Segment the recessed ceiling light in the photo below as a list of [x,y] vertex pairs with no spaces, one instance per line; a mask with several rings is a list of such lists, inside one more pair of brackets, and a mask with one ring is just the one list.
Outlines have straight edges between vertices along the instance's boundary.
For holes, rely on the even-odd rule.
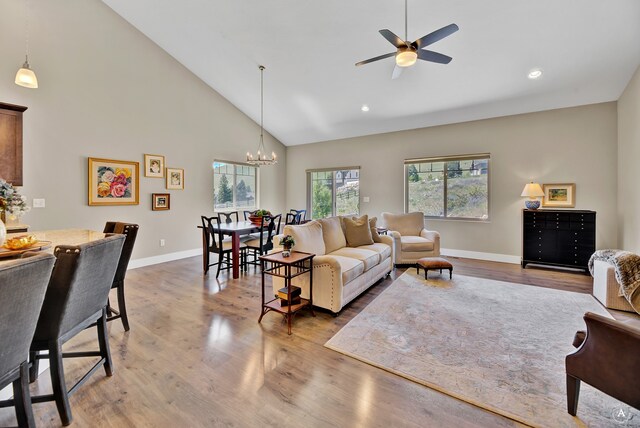
[[364,112],[368,112],[370,109],[368,105],[367,104],[363,104],[361,108],[361,111]]
[[542,69],[536,68],[537,69],[532,69],[528,74],[528,78],[533,80],[538,79],[541,77],[542,77],[543,73]]

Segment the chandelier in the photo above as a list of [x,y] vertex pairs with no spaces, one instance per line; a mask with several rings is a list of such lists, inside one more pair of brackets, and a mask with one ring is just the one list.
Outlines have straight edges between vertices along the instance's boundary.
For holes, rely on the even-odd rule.
[[265,67],[260,64],[259,68],[261,75],[261,101],[260,124],[260,140],[258,148],[256,158],[248,151],[246,157],[246,162],[252,165],[272,165],[277,163],[276,154],[272,150],[271,157],[267,157],[265,147],[264,149],[263,126],[263,106],[264,102],[263,89],[263,74]]

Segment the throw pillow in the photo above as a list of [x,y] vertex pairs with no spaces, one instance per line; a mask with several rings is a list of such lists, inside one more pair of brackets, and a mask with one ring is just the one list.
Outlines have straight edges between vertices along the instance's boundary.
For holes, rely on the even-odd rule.
[[340,218],[338,217],[331,217],[317,220],[322,226],[322,230],[325,247],[325,251],[327,254],[344,247],[347,245]]
[[380,236],[377,230],[377,217],[373,217],[369,219],[369,224],[373,241],[376,242],[381,242]]
[[345,234],[348,247],[355,247],[373,244],[373,240],[369,223],[368,216],[366,215],[356,219],[344,218],[343,222],[345,226],[346,233]]
[[317,255],[325,255],[325,245],[324,243],[321,224],[316,221],[312,221],[302,225],[286,225],[283,231],[285,235],[291,235],[295,241],[294,251],[310,253]]

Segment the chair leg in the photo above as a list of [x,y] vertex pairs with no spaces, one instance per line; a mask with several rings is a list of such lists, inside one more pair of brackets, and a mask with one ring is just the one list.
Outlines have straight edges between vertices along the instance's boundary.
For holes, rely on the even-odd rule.
[[63,425],[68,426],[72,420],[72,413],[70,407],[64,374],[63,360],[62,355],[62,347],[60,342],[57,340],[49,343],[50,374],[51,378],[54,399]]
[[97,327],[98,339],[101,357],[105,359],[104,367],[107,376],[113,376],[113,365],[111,357],[106,324],[106,308],[103,308],[103,312],[101,318],[97,322]]
[[25,361],[20,366],[20,376],[17,380],[13,382],[15,412],[19,428],[26,427],[30,428],[35,427],[35,424],[29,388],[29,364]]
[[567,408],[569,415],[576,416],[579,397],[580,389],[580,385],[581,381],[579,379],[567,374],[566,376],[567,394]]
[[224,255],[219,253],[218,258],[217,270],[216,275],[216,277],[217,279],[220,273],[224,258]]
[[118,283],[117,289],[118,309],[120,313],[121,320],[125,331],[129,331],[130,329],[127,312],[126,308],[124,288],[124,280]]
[[29,354],[29,360],[31,364],[29,368],[29,382],[31,383],[36,381],[39,375],[39,359],[35,358],[39,355],[39,351],[30,351]]

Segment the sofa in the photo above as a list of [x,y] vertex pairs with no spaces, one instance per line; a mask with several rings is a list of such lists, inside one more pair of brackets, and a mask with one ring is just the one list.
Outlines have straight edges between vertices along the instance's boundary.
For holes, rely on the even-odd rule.
[[384,212],[382,215],[382,219],[388,231],[387,233],[392,239],[394,250],[394,265],[398,265],[415,264],[418,259],[425,257],[438,257],[440,254],[440,236],[439,232],[426,230],[424,226],[424,215],[420,212],[414,212],[406,214],[395,214]]
[[[280,241],[284,235],[291,235],[295,241],[294,251],[306,252],[315,254],[312,271],[313,279],[313,305],[330,311],[336,314],[346,305],[378,281],[390,273],[393,268],[393,246],[391,237],[378,235],[375,229],[375,218],[370,221],[366,215],[357,219],[333,217],[313,221],[300,225],[286,225],[282,235],[277,235],[274,239],[274,252],[281,251]],[[369,231],[371,242],[365,245],[349,246],[349,231],[344,227],[344,222],[349,220],[365,222]],[[292,280],[292,284],[301,288],[302,298],[309,298],[309,275],[302,275]],[[284,287],[284,279],[273,276],[273,291],[275,295],[278,289]],[[352,243],[358,240],[351,239]]]

